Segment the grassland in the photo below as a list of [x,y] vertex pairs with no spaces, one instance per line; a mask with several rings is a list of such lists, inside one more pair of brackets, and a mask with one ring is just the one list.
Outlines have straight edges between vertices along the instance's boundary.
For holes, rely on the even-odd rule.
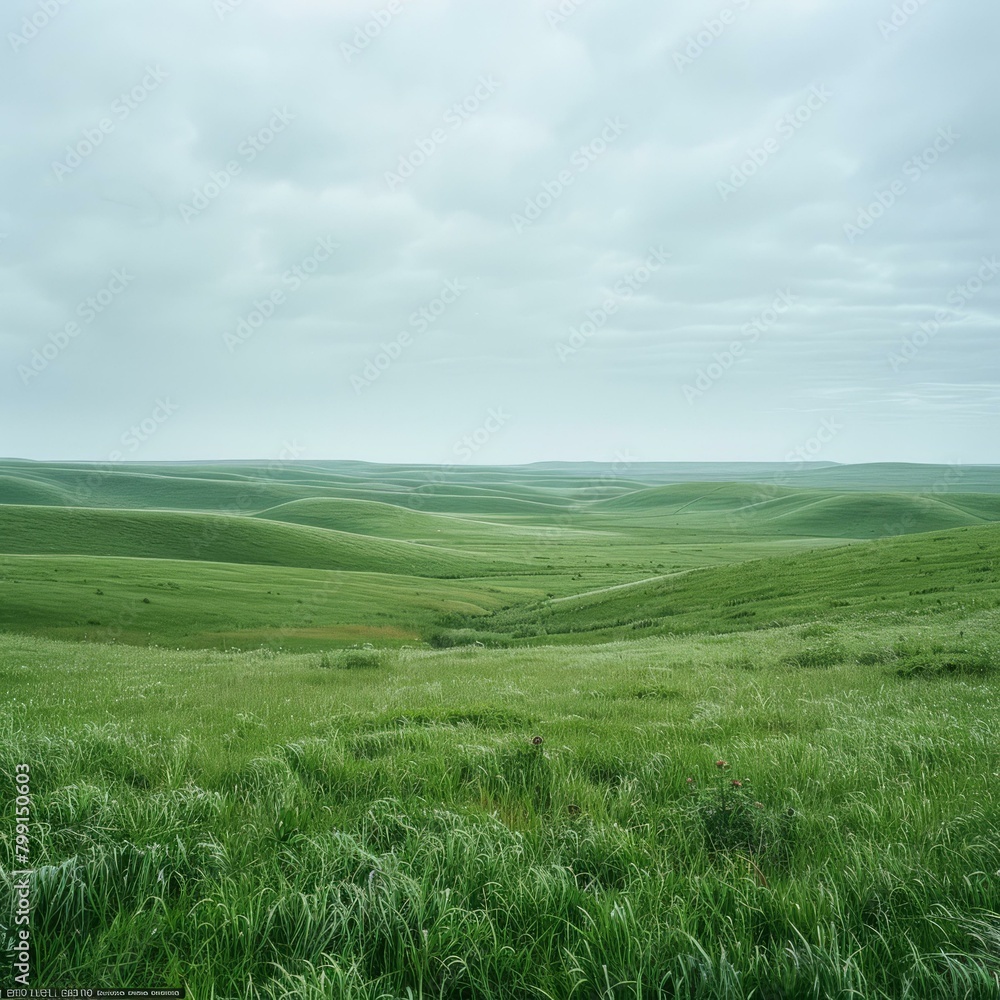
[[[30,764],[33,987],[182,985],[198,998],[724,998],[993,998],[1000,995],[1000,470],[885,467],[636,466],[623,472],[592,465],[449,469],[343,463],[95,468],[0,461],[0,779],[12,791],[15,766]],[[13,795],[0,798],[0,912],[12,913]]]

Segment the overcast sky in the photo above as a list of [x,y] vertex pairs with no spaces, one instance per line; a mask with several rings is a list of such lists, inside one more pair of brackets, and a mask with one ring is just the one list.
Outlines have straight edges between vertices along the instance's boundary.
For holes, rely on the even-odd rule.
[[104,461],[287,457],[486,464],[543,460],[781,460],[802,452],[824,461],[997,462],[1000,408],[998,178],[996,0],[738,0],[664,5],[660,0],[241,0],[178,0],[150,6],[104,0],[34,0],[3,5],[0,143],[0,456]]

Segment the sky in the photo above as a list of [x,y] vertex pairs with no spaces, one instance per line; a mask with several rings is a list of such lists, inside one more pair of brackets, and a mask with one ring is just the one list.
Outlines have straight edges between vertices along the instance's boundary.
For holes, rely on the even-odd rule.
[[34,0],[5,4],[0,19],[0,456],[55,460],[130,461],[287,458],[485,464],[543,461],[779,461],[996,463],[1000,435],[1000,261],[995,0],[733,0],[664,5],[660,0],[178,0],[149,6],[106,0]]

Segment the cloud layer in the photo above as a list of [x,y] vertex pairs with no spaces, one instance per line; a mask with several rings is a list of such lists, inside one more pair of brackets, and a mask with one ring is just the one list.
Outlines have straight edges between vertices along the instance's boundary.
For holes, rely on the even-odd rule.
[[[1,366],[0,455],[93,460],[274,457],[293,442],[301,457],[493,463],[555,459],[780,460],[830,425],[819,459],[994,462],[1000,404],[998,207],[995,44],[1000,11],[986,0],[947,5],[941,0],[741,0],[668,10],[652,0],[375,0],[375,4],[297,0],[184,0],[142,9],[113,0],[34,0],[5,10],[1,92],[5,119],[0,218]],[[129,429],[169,412],[139,444]],[[475,454],[458,443],[490,423]]]

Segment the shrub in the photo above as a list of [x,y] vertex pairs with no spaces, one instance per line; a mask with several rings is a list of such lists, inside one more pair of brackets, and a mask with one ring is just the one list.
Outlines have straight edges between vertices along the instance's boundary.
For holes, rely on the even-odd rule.
[[948,649],[941,643],[921,644],[900,639],[892,645],[872,648],[864,651],[858,655],[858,662],[863,665],[886,665],[892,668],[897,676],[905,678],[930,678],[951,675],[984,676],[996,670],[1000,655],[983,645]]
[[463,646],[481,645],[496,648],[510,646],[511,637],[502,633],[484,632],[471,629],[457,629],[455,630],[444,630],[433,633],[428,637],[428,643],[434,648],[442,649]]
[[962,651],[927,652],[899,659],[896,671],[897,675],[904,678],[931,678],[951,675],[986,676],[996,669],[996,658],[985,651]]
[[321,656],[319,666],[323,668],[344,669],[348,670],[357,669],[384,668],[396,661],[396,655],[393,651],[384,649],[352,648],[330,652],[324,652]]
[[757,800],[748,779],[732,779],[727,772],[729,764],[718,761],[719,775],[713,786],[700,788],[694,779],[687,779],[691,790],[693,814],[704,835],[706,847],[711,855],[740,855],[762,857],[775,864],[788,863],[795,842],[797,815],[793,809],[776,807]]
[[826,643],[813,646],[807,646],[792,654],[787,655],[780,661],[783,665],[806,668],[822,668],[834,666],[844,662],[848,659],[848,655],[842,646],[836,643]]

